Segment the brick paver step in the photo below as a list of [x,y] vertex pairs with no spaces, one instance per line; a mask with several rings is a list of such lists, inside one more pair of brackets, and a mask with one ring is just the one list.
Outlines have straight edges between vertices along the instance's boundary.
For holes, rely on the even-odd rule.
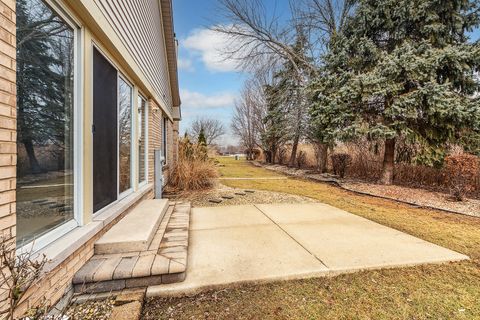
[[96,254],[75,274],[73,282],[76,293],[91,293],[106,292],[128,288],[135,288],[166,283],[180,282],[184,280],[187,266],[189,227],[191,204],[177,203],[171,203],[158,227],[148,248],[140,251],[109,254]]

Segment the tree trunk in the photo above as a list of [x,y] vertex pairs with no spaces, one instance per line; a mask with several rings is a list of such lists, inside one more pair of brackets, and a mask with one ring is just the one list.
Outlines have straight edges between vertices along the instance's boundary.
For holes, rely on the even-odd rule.
[[297,155],[297,151],[299,142],[299,136],[296,136],[294,139],[293,143],[292,148],[291,154],[289,162],[289,166],[294,167],[295,165]]
[[328,150],[328,145],[323,143],[318,143],[317,146],[317,159],[318,171],[321,173],[325,173],[327,168]]
[[396,142],[395,138],[391,139],[386,139],[385,144],[385,149],[383,165],[382,171],[382,175],[380,181],[381,184],[388,185],[392,185],[393,183],[394,174],[395,156],[395,146]]
[[271,159],[271,152],[268,150],[264,150],[265,160],[266,163],[271,164],[272,160]]
[[277,153],[277,149],[276,148],[272,148],[271,151],[271,164],[275,164],[276,160]]
[[42,171],[39,164],[37,159],[36,158],[34,149],[32,141],[28,139],[22,141],[25,147],[26,152],[29,159],[30,168],[30,172],[34,174],[37,174],[42,172]]
[[247,152],[247,156],[246,154],[247,158],[247,161],[252,161],[253,159],[252,153],[251,149],[248,149]]

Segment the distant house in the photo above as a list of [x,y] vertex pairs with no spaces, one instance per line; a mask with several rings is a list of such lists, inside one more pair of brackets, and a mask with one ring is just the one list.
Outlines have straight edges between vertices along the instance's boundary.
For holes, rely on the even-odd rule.
[[[71,284],[72,275],[93,255],[93,242],[141,200],[154,197],[154,150],[161,150],[167,161],[161,169],[165,177],[169,168],[176,160],[176,149],[180,116],[180,103],[177,73],[177,47],[173,27],[171,0],[0,0],[0,228],[4,241],[15,241],[17,249],[45,253],[50,261],[47,283],[24,300],[24,307],[30,307],[43,297],[53,305]],[[7,298],[1,295],[0,302]]]

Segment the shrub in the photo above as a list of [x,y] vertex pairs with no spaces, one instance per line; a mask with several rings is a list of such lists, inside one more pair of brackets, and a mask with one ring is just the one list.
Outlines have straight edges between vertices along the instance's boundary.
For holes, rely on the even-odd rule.
[[476,187],[476,181],[478,177],[480,168],[478,157],[468,154],[449,155],[445,160],[445,177],[450,189],[450,192],[454,199],[458,201],[463,201],[466,195],[474,191]]
[[377,181],[381,175],[383,159],[382,158],[381,153],[383,146],[365,139],[354,143],[343,144],[336,147],[335,153],[344,153],[348,154],[352,157],[347,172],[350,177],[368,181]]
[[277,155],[278,161],[278,163],[282,165],[287,163],[288,161],[288,153],[287,155],[288,150],[285,148],[280,148],[278,152],[278,157]]
[[218,174],[213,161],[207,157],[206,148],[201,144],[192,144],[187,137],[179,142],[178,154],[178,160],[174,165],[169,175],[168,186],[171,191],[188,191],[209,189],[213,186]]
[[333,154],[331,157],[334,173],[335,175],[339,175],[341,177],[339,178],[344,178],[346,170],[351,163],[352,158],[349,154],[343,153],[336,153],[338,154]]
[[297,156],[297,166],[299,169],[305,167],[305,166],[307,162],[307,155],[305,151],[300,151]]
[[253,150],[253,160],[257,160],[261,158],[262,156],[262,151],[259,149],[257,148]]

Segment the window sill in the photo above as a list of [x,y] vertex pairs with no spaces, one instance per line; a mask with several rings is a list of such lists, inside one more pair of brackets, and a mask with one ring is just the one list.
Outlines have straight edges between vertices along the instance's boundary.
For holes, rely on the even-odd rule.
[[66,234],[36,253],[36,257],[42,257],[44,254],[48,261],[45,267],[45,272],[49,272],[58,266],[76,251],[82,247],[106,226],[136,203],[146,194],[153,189],[153,184],[147,184],[142,186],[139,191],[130,195],[119,201],[98,215],[94,216],[93,221],[84,226],[76,228]]

